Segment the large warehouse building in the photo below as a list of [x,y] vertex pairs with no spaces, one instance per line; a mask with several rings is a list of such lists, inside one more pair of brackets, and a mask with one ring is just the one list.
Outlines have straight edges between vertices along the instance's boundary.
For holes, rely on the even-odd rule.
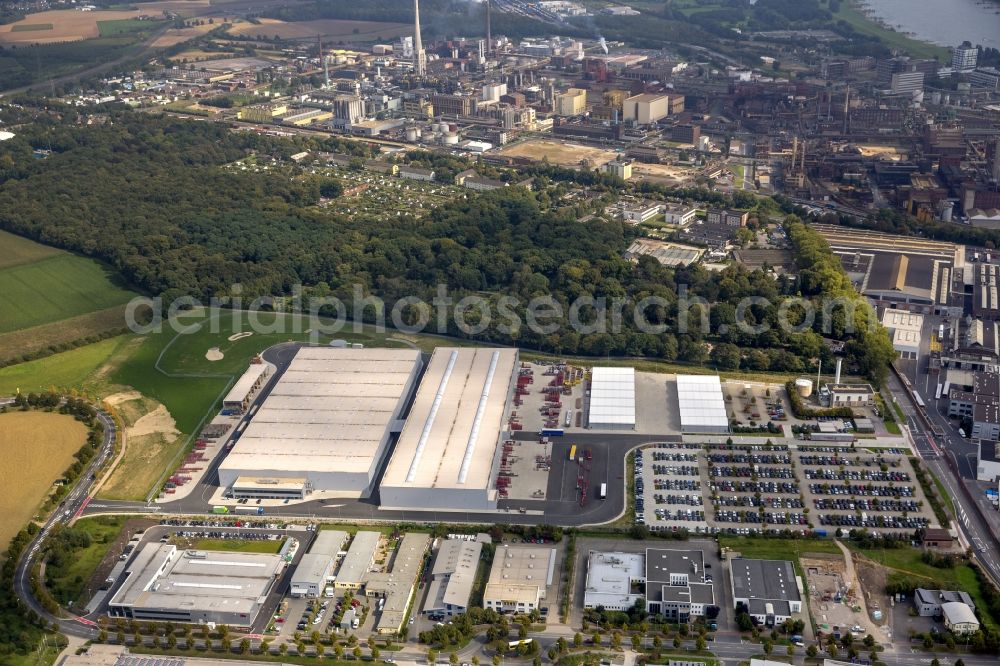
[[300,499],[312,491],[325,491],[348,497],[363,497],[370,494],[376,472],[385,454],[392,434],[399,431],[403,414],[415,388],[422,364],[418,350],[303,347],[296,354],[219,468],[220,485],[231,489],[235,497],[260,497]]
[[230,626],[246,627],[251,625],[285,564],[280,555],[234,552],[180,551],[172,544],[147,543],[126,569],[126,579],[109,603],[109,615],[139,620],[226,624]]
[[380,498],[382,507],[469,510],[488,510],[497,508],[497,493],[494,484],[499,466],[500,444],[505,434],[518,368],[517,349],[467,348],[440,347],[433,353],[380,486]]
[[681,431],[685,433],[709,433],[721,434],[729,432],[729,422],[720,377],[712,375],[678,375],[676,382],[681,423]]
[[613,430],[634,430],[636,423],[636,389],[634,368],[626,367],[593,367],[591,378],[588,422],[590,429]]

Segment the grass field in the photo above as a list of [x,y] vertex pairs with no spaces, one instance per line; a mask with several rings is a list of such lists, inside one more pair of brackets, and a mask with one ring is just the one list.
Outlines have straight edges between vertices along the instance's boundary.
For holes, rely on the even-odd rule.
[[33,263],[53,256],[66,254],[64,251],[38,243],[23,237],[0,230],[0,246],[3,250],[0,254],[0,270],[20,265]]
[[123,35],[150,29],[153,25],[149,21],[134,19],[119,19],[115,20],[98,21],[97,26],[100,37],[111,37]]
[[12,360],[20,360],[33,354],[41,354],[92,336],[99,336],[112,331],[122,331],[125,325],[125,305],[120,305],[59,321],[6,333],[0,335],[0,364]]
[[[889,581],[895,578],[916,581],[918,585],[937,589],[964,590],[971,596],[977,608],[985,610],[987,606],[974,571],[970,566],[963,565],[948,569],[934,567],[921,561],[922,551],[914,548],[862,550],[851,548],[879,565],[889,570]],[[982,612],[982,618],[986,627],[997,628],[996,618],[992,618],[987,612]]]
[[51,413],[15,411],[0,415],[0,455],[5,462],[0,468],[0,546],[4,550],[13,537],[35,513],[38,506],[46,496],[54,483],[73,462],[75,454],[86,441],[86,426],[69,416]]
[[276,554],[280,549],[283,542],[279,540],[277,541],[248,541],[232,539],[202,539],[194,542],[191,547],[197,550],[220,551]]
[[54,26],[50,23],[25,24],[17,24],[12,27],[11,32],[22,32],[41,31],[52,30]]
[[178,450],[185,443],[182,437],[168,437],[162,433],[155,433],[136,437],[130,437],[127,442],[126,453],[108,481],[98,492],[98,496],[104,499],[129,500],[134,501],[145,500],[150,490],[174,458]]
[[60,254],[28,264],[23,264],[0,271],[0,334],[57,321],[122,304],[135,295],[121,285],[110,271],[96,261],[68,254]]
[[0,369],[0,396],[13,395],[18,388],[23,392],[47,390],[51,388],[71,388],[83,386],[86,380],[117,350],[127,342],[129,336],[120,336],[41,359]]
[[78,601],[88,581],[122,530],[127,517],[112,516],[79,519],[74,525],[74,529],[86,531],[92,539],[89,547],[75,551],[71,565],[60,571],[46,570],[47,585],[54,598],[62,604],[67,604]]
[[774,559],[779,560],[792,558],[798,560],[804,553],[841,554],[840,550],[832,540],[812,539],[749,539],[727,536],[719,536],[719,545],[741,553],[744,557],[759,559]]

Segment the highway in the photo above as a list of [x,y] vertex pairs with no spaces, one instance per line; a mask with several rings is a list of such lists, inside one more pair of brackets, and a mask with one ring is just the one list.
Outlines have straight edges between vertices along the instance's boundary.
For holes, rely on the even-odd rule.
[[[90,492],[96,481],[95,474],[113,455],[117,432],[114,420],[106,413],[98,409],[97,417],[104,427],[104,435],[100,449],[80,475],[73,489],[67,496],[59,508],[53,511],[35,537],[26,547],[18,561],[14,574],[14,589],[17,596],[41,617],[45,619],[51,624],[59,626],[59,630],[64,633],[85,638],[92,638],[97,635],[94,623],[89,620],[75,616],[60,618],[54,616],[44,609],[31,592],[30,574],[35,557],[40,549],[42,542],[55,526],[70,523],[76,518],[84,513],[90,500]],[[9,404],[13,402],[13,398],[0,399],[0,404]]]

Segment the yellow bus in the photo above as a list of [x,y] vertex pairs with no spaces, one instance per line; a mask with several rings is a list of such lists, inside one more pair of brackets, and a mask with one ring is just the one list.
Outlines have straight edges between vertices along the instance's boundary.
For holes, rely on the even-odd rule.
[[577,449],[577,445],[573,444],[570,449],[569,452],[569,460],[571,461],[575,460],[576,456]]

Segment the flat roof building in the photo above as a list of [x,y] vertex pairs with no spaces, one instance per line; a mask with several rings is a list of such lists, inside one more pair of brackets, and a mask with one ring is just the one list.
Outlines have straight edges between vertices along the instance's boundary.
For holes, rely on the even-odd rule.
[[764,560],[738,558],[730,560],[732,593],[734,603],[736,607],[745,606],[749,614],[760,624],[767,626],[774,626],[782,623],[794,614],[802,611],[802,603],[799,585],[792,563],[788,561]]
[[349,536],[347,532],[338,530],[321,530],[316,533],[315,538],[309,549],[308,553],[315,553],[326,554],[335,558],[343,552],[343,547]]
[[484,607],[504,613],[527,613],[537,608],[546,595],[546,589],[552,582],[556,564],[556,550],[552,548],[532,546],[510,546],[506,545],[497,548],[492,565],[489,579],[484,592]]
[[719,377],[714,375],[678,375],[676,381],[682,432],[693,433],[727,433],[729,429],[728,414]]
[[317,597],[323,592],[333,567],[333,557],[328,554],[318,553],[308,553],[302,556],[292,575],[290,582],[290,595],[294,597]]
[[[312,491],[327,491],[342,496],[357,497],[370,495],[375,474],[386,452],[391,435],[401,428],[402,416],[416,385],[422,362],[419,351],[406,349],[365,349],[318,347],[301,347],[219,467],[220,486],[233,488],[234,496],[300,498]],[[293,480],[296,487],[280,488],[274,486]],[[241,478],[240,488],[233,486]]]
[[383,599],[381,610],[375,626],[375,632],[382,635],[395,634],[403,629],[417,577],[422,569],[425,555],[431,539],[427,534],[417,533],[405,533],[394,555],[391,567],[383,572],[372,572],[365,577],[365,594],[369,597],[379,597]]
[[635,587],[645,582],[645,555],[632,553],[589,551],[584,598],[584,608],[588,609],[601,607],[611,611],[626,611],[634,606],[637,600],[645,597],[645,590]]
[[646,574],[645,585],[647,609],[652,613],[660,614],[669,620],[677,622],[687,622],[692,617],[701,617],[705,615],[707,608],[715,604],[714,588],[712,583],[705,580],[704,552],[697,550],[646,549]]
[[432,355],[380,485],[380,498],[382,507],[469,510],[491,510],[496,508],[497,492],[494,486],[500,463],[500,443],[506,435],[508,411],[516,384],[518,353],[517,349],[465,348],[438,347]]
[[355,535],[345,556],[336,574],[334,584],[337,589],[357,590],[364,584],[366,575],[373,563],[381,536],[380,532],[366,531],[359,531]]
[[607,430],[634,430],[636,423],[636,403],[635,370],[630,367],[593,367],[591,377],[588,420],[589,428]]
[[449,616],[465,613],[468,607],[482,551],[482,542],[456,539],[448,539],[441,542],[435,557],[431,573],[431,580],[423,608],[424,614],[443,614]]
[[921,333],[925,317],[922,314],[889,308],[883,312],[882,323],[892,337],[894,349],[899,352],[901,359],[918,360],[921,340]]
[[270,375],[271,366],[262,362],[252,363],[223,399],[223,409],[236,413],[244,413],[255,396],[263,386],[267,383],[267,379]]
[[212,622],[233,626],[246,627],[252,624],[285,563],[279,555],[254,553],[197,551],[178,551],[174,544],[148,543],[139,551],[125,571],[125,581],[109,602],[109,615],[141,620],[204,623]]

